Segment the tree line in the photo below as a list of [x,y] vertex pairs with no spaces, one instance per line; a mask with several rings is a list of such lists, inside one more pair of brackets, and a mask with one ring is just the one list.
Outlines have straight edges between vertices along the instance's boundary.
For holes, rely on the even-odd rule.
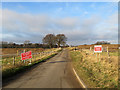
[[25,40],[23,44],[18,44],[11,42],[7,43],[9,42],[2,41],[0,44],[0,48],[54,48],[61,47],[65,47],[69,46],[66,44],[67,38],[64,34],[58,34],[56,35],[52,34],[48,34],[44,37],[43,37],[42,41],[43,43],[42,44],[38,43],[31,43],[29,40]]
[[57,34],[56,36],[53,34],[48,34],[43,38],[42,42],[43,40],[43,43],[49,45],[50,48],[54,47],[56,44],[58,48],[59,47],[62,46],[60,45],[65,46],[67,39],[67,37],[63,34]]

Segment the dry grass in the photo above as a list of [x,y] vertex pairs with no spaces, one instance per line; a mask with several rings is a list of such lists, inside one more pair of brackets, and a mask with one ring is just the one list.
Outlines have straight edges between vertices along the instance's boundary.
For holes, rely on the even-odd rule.
[[101,53],[100,57],[99,58],[99,54],[94,54],[93,51],[88,50],[90,49],[82,49],[82,51],[80,50],[73,51],[75,50],[73,50],[72,49],[70,54],[73,61],[73,65],[78,74],[83,80],[85,83],[86,85],[87,83],[88,88],[116,88],[118,85],[118,53],[116,49],[116,52],[112,52],[108,53],[110,54],[110,59],[108,56],[107,52],[105,52]]
[[[101,46],[104,48],[107,48],[108,45],[109,51],[110,52],[116,52],[114,51],[118,50],[119,46],[118,44],[106,44]],[[90,49],[91,46],[93,51],[94,48],[94,45],[80,45],[79,44],[78,49]]]
[[[2,70],[13,68],[17,68],[16,67],[28,65],[30,62],[30,58],[29,60],[25,60],[25,64],[23,60],[21,60],[21,56],[19,55],[17,56],[15,56],[15,65],[13,64],[13,60],[14,56],[8,56],[2,57]],[[39,49],[34,49],[34,51],[35,51],[39,54],[32,54],[32,57],[31,62],[35,62],[42,59],[52,55],[53,54],[57,53],[58,50],[60,50],[60,48],[54,48],[50,49],[44,49],[44,53],[38,53],[42,51],[39,51]],[[8,49],[7,49],[8,51],[10,50]]]
[[31,68],[30,67],[43,61],[43,62],[48,59],[54,56],[60,51],[63,49],[60,48],[56,48],[58,49],[53,49],[47,50],[44,52],[50,51],[54,51],[50,53],[46,53],[45,55],[45,52],[42,56],[39,54],[33,56],[31,64],[28,64],[31,62],[29,60],[25,60],[26,63],[23,62],[19,57],[18,62],[19,63],[14,64],[16,65],[10,64],[8,64],[8,61],[6,66],[4,66],[4,69],[2,66],[2,78],[5,79],[6,78],[14,75],[27,69],[27,68]]
[[42,48],[4,48],[0,49],[2,52],[1,54],[3,55],[8,54],[17,54],[17,50],[19,54],[23,52],[25,51],[23,50],[28,51],[32,51],[32,53],[35,53],[44,51],[44,49]]

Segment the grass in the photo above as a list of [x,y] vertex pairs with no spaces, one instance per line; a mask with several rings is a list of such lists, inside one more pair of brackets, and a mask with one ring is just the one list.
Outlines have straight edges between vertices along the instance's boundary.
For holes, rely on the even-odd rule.
[[56,55],[58,53],[55,53],[51,55],[43,58],[31,63],[32,64],[20,66],[16,66],[11,68],[6,69],[2,71],[2,77],[3,79],[14,75],[20,72],[24,71],[24,70],[29,68],[36,64],[43,62],[48,59]]
[[[113,62],[109,63],[108,61],[104,60],[105,58],[102,58],[104,59],[99,61],[97,60],[96,59],[95,55],[93,55],[93,54],[89,52],[89,55],[86,55],[86,53],[87,51],[82,52],[78,51],[70,51],[70,55],[73,63],[73,65],[78,74],[83,80],[85,84],[86,84],[88,88],[117,88],[118,86],[118,67],[112,64],[114,64]],[[116,51],[115,53],[111,54],[113,53],[110,54],[116,57],[117,53],[116,55]],[[106,54],[104,54],[100,56],[102,57],[101,58],[103,57],[101,56],[105,57]]]
[[32,51],[32,53],[35,53],[44,51],[46,49],[40,48],[0,48],[1,52],[2,50],[2,55],[9,54],[15,54],[19,53],[17,54],[23,53],[24,49],[26,51]]
[[[1,62],[2,60],[2,68],[3,70],[7,68],[10,68],[14,66],[13,63],[13,58],[15,57],[15,65],[20,65],[24,62],[21,60],[21,56],[17,55],[19,56],[14,56],[12,55],[10,56],[6,56],[2,57]],[[60,51],[59,50],[59,49],[52,48],[54,49],[48,49],[44,50],[45,53],[36,54],[34,55],[33,53],[32,57],[32,61],[37,61],[35,60],[42,59],[44,57],[48,56],[53,53],[56,52]],[[29,62],[30,64],[30,60],[25,60],[27,65]],[[51,52],[51,53],[47,53],[49,52]],[[50,51],[55,51],[53,52]]]
[[54,56],[63,49],[56,49],[54,50],[57,52],[46,55],[43,55],[41,58],[39,54],[37,55],[33,55],[32,62],[33,63],[29,64],[29,61],[26,60],[26,63],[23,63],[23,61],[21,61],[21,57],[20,56],[16,57],[16,64],[15,65],[11,64],[13,63],[11,59],[13,58],[9,57],[3,59],[7,59],[3,61],[5,63],[2,64],[4,68],[2,68],[2,77],[5,78],[12,76],[22,71],[24,71],[24,70],[29,68],[30,67],[35,65],[36,64],[43,62],[48,59]]

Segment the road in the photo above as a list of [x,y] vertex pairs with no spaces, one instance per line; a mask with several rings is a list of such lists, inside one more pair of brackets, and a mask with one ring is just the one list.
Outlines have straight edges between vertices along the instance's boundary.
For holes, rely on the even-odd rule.
[[71,62],[69,58],[68,51],[67,49],[66,51],[66,49],[61,52],[57,54],[57,55],[43,63],[38,64],[36,67],[26,72],[19,75],[19,79],[17,75],[17,78],[15,77],[13,77],[11,82],[7,83],[3,83],[3,88],[81,88],[81,87],[74,73],[73,72]]

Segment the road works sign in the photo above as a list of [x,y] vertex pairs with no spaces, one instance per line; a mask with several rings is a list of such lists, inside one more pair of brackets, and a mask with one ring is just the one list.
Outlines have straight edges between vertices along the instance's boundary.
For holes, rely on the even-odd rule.
[[102,45],[95,45],[94,48],[94,52],[98,53],[102,52]]
[[29,52],[21,53],[21,59],[24,60],[32,58],[32,54],[31,51],[27,51]]

